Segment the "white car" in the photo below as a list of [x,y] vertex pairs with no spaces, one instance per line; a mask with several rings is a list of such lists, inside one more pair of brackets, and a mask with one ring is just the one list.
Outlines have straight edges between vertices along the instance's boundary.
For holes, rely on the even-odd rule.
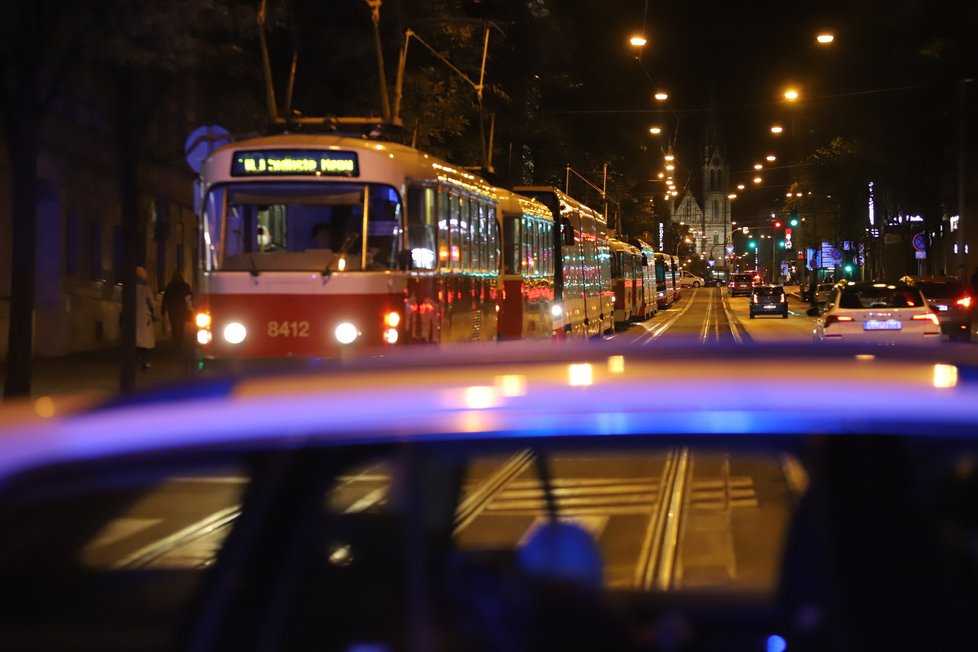
[[687,271],[682,271],[682,275],[680,281],[681,287],[688,287],[697,288],[705,285],[704,279]]
[[813,332],[815,340],[821,342],[839,342],[855,344],[878,344],[887,345],[899,343],[936,344],[940,342],[940,326],[937,315],[931,310],[919,289],[903,283],[889,283],[856,282],[841,284],[833,289]]

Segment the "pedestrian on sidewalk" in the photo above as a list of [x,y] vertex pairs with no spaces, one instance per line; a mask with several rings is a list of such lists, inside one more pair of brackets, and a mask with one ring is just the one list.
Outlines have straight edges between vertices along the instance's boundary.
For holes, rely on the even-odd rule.
[[164,327],[169,323],[172,346],[176,352],[181,352],[185,345],[184,341],[185,337],[186,323],[192,318],[193,304],[192,288],[184,279],[180,271],[174,271],[171,280],[164,290],[161,311],[164,318]]
[[156,318],[153,294],[147,282],[147,273],[145,267],[139,266],[136,269],[136,299],[135,303],[136,317],[136,337],[137,359],[143,370],[149,369],[151,365],[149,359],[149,351],[155,347],[155,337],[153,324]]

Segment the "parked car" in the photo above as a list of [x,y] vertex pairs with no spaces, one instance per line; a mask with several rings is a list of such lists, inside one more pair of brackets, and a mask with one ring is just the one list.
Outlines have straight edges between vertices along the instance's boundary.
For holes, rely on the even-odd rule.
[[749,313],[750,319],[754,319],[758,315],[780,315],[783,319],[788,319],[788,305],[786,295],[783,286],[767,285],[763,285],[752,288],[749,305]]
[[681,278],[681,287],[688,287],[697,288],[706,285],[704,278],[683,270]]
[[813,333],[815,341],[890,345],[898,343],[917,344],[935,344],[940,342],[940,324],[936,315],[929,307],[921,291],[916,287],[903,283],[856,282],[852,283],[839,283],[833,289]]
[[937,316],[941,326],[941,331],[952,340],[970,341],[975,322],[976,299],[969,290],[956,276],[923,276],[921,277],[907,277],[908,282],[922,291],[929,307]]

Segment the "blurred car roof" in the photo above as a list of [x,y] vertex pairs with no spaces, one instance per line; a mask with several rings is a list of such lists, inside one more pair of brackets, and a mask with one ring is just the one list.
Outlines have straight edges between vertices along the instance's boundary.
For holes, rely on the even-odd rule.
[[[831,350],[806,346],[772,346],[636,348],[609,343],[576,345],[515,343],[482,347],[407,350],[384,358],[327,363],[319,371],[241,376],[148,393],[95,406],[53,410],[46,396],[0,410],[0,480],[31,468],[104,458],[176,450],[235,446],[292,447],[298,445],[332,446],[453,439],[614,435],[651,436],[885,433],[919,435],[953,426],[958,436],[978,436],[978,351],[842,347]],[[829,411],[821,404],[798,407],[797,395],[839,396]],[[907,405],[928,405],[926,410],[897,409]]]

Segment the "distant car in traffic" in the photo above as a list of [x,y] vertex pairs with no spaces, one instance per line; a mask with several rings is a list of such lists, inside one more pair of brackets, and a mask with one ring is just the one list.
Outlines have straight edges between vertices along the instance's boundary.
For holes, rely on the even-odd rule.
[[788,319],[788,305],[786,295],[783,286],[767,285],[760,285],[753,288],[750,295],[749,310],[750,319],[754,319],[758,315],[780,315],[783,319]]
[[835,286],[835,283],[820,283],[815,286],[814,304],[818,306],[825,305],[831,295],[832,290]]
[[698,276],[684,270],[681,277],[681,287],[689,287],[696,288],[707,285],[702,277]]
[[854,283],[840,283],[833,289],[813,332],[814,340],[821,342],[834,342],[880,344],[937,344],[940,340],[940,326],[937,315],[930,309],[921,291],[916,287],[903,283],[886,283],[858,282]]
[[922,291],[929,307],[937,316],[941,326],[941,331],[952,340],[970,340],[975,320],[976,299],[968,289],[956,276],[923,276],[921,277],[907,277],[907,282]]
[[749,273],[736,273],[731,275],[728,285],[728,291],[730,296],[745,295],[750,295],[753,288],[757,282],[755,276]]

